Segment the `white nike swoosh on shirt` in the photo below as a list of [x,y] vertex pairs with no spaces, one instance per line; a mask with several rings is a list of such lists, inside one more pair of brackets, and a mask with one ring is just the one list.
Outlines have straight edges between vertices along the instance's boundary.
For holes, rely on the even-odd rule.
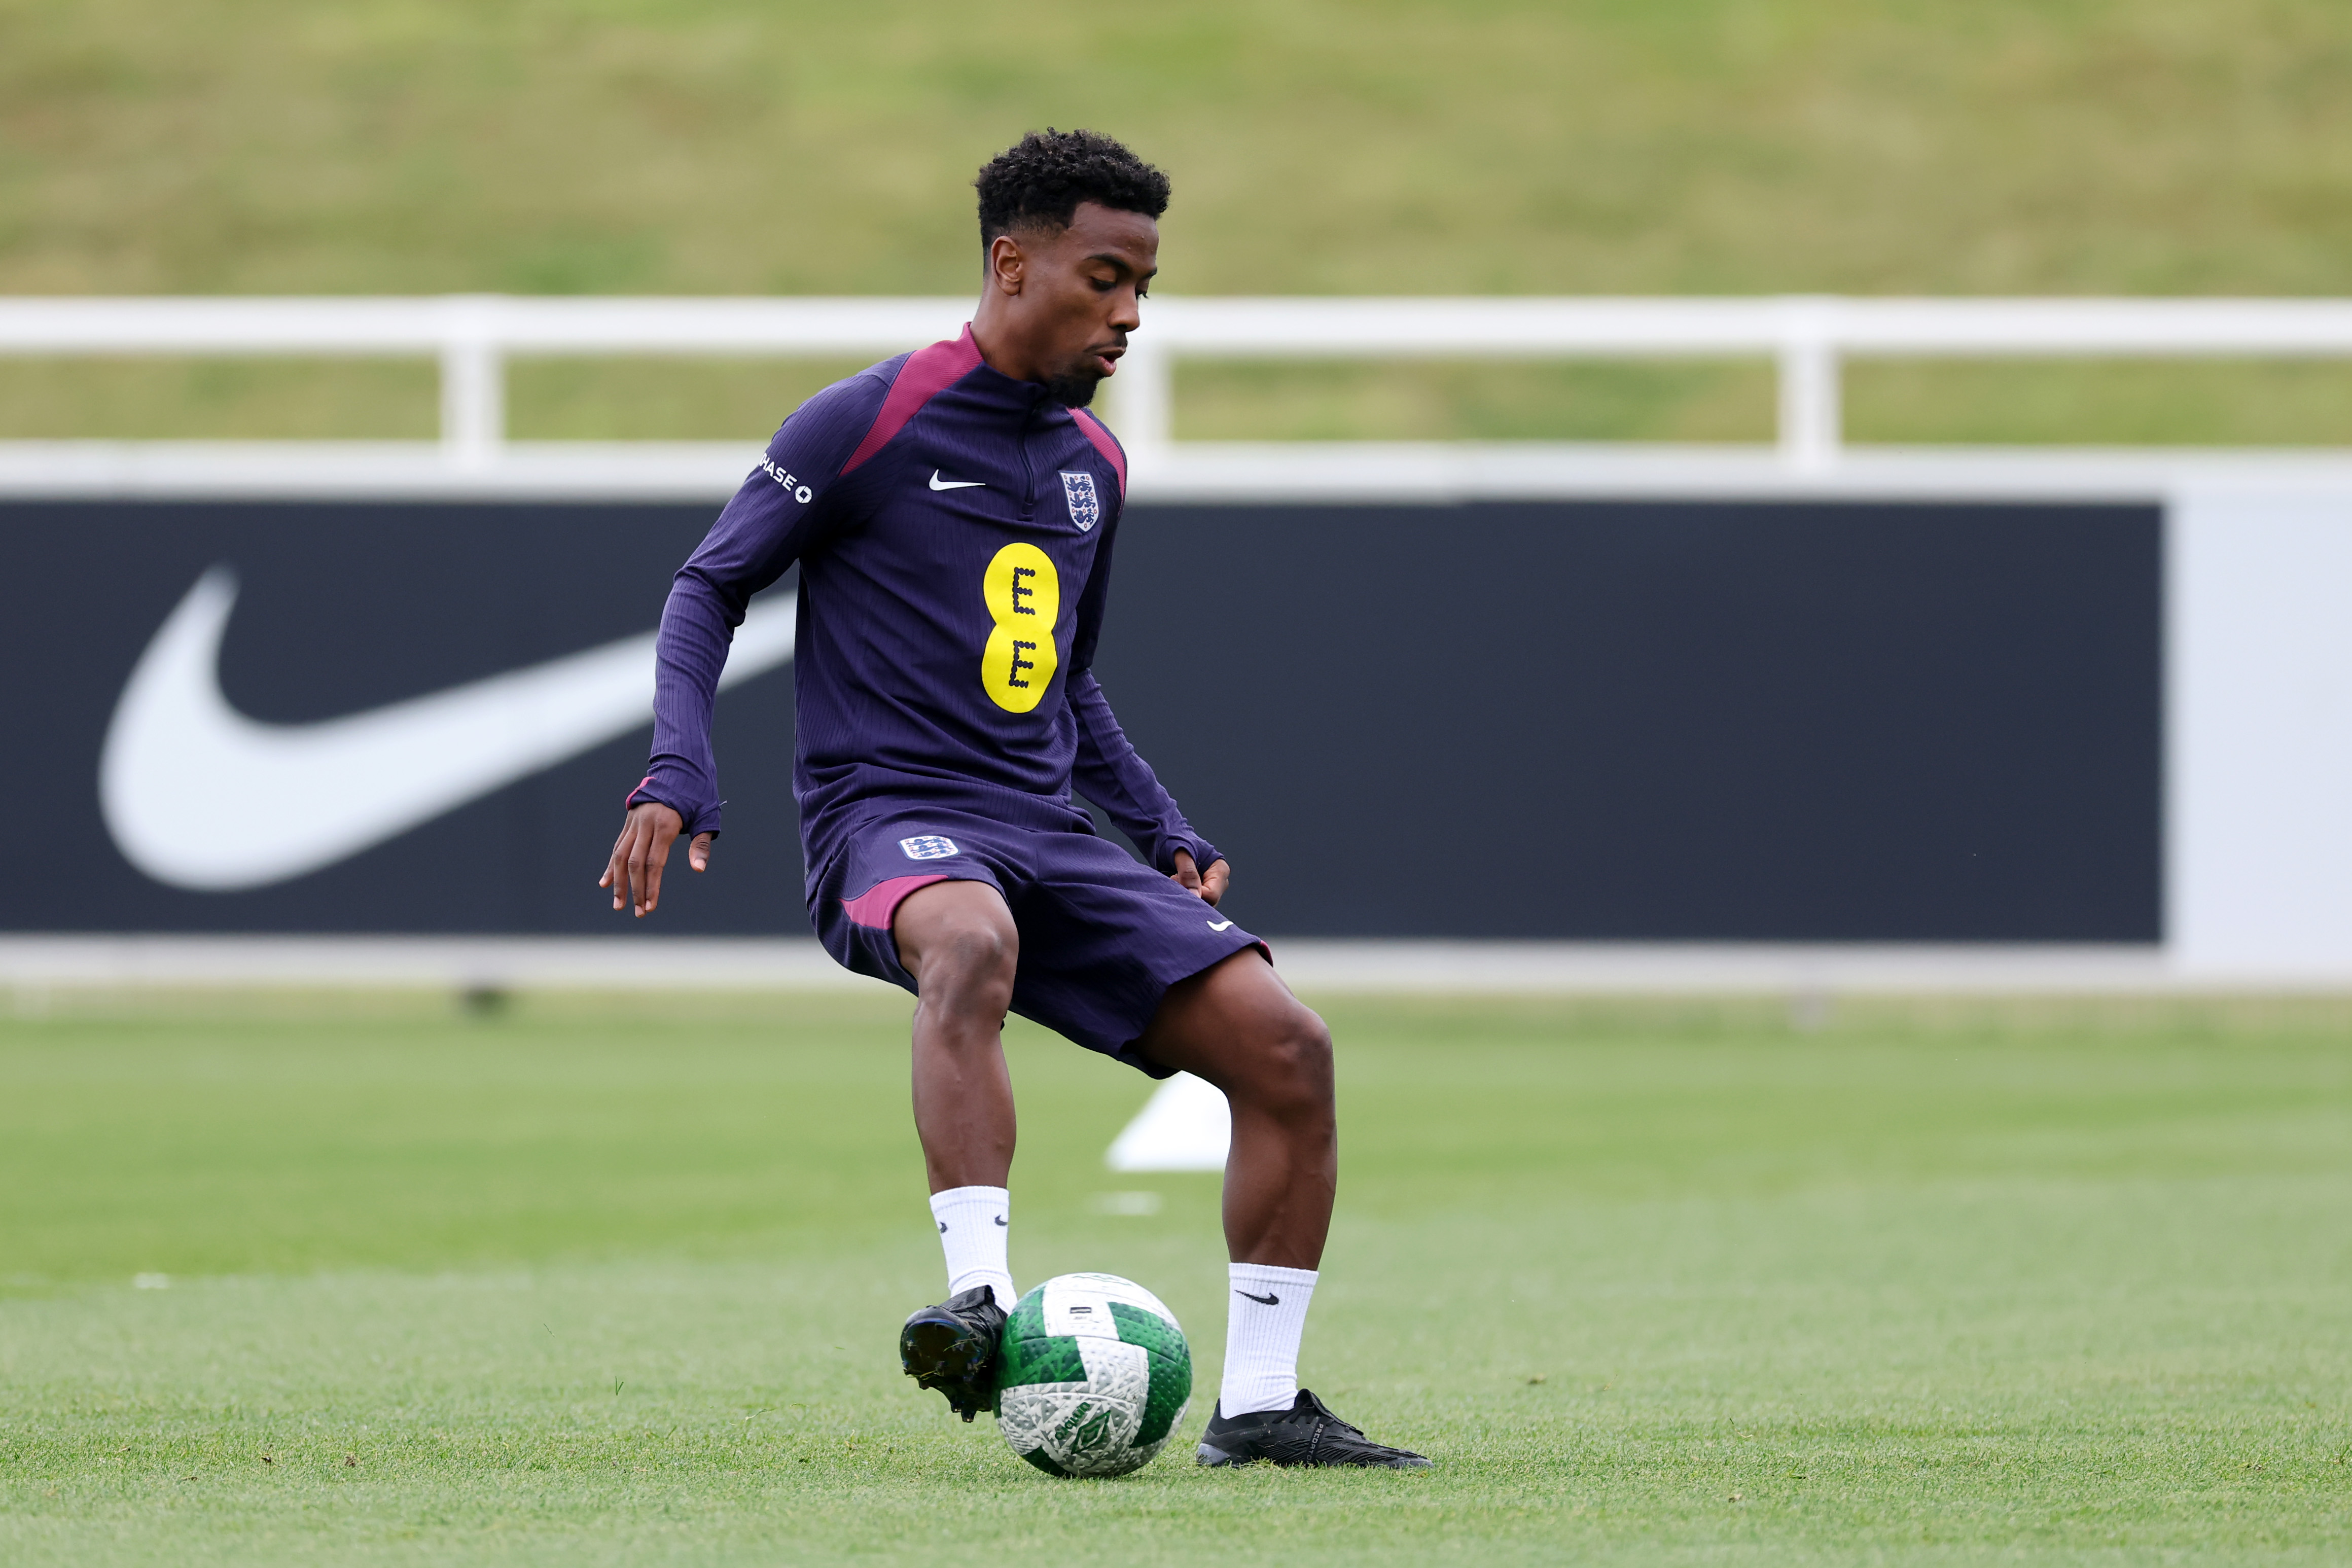
[[985,488],[985,481],[944,481],[940,479],[939,470],[935,469],[929,481],[929,488],[935,491],[945,490],[962,488]]
[[1229,920],[1223,921],[1207,921],[1210,931],[1221,932],[1231,928],[1233,921]]
[[[376,709],[312,724],[283,725],[257,721],[234,710],[219,688],[217,656],[238,589],[234,571],[216,565],[202,575],[147,646],[118,700],[101,752],[100,789],[102,816],[117,846],[132,864],[156,880],[192,890],[227,891],[270,886],[335,864],[467,803],[644,725],[651,716],[655,635],[649,633]],[[721,689],[790,661],[793,649],[795,605],[786,602],[753,606],[735,635]]]

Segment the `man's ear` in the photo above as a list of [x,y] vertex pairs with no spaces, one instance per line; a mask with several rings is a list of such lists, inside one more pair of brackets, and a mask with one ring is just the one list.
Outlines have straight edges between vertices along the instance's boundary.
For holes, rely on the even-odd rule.
[[995,237],[991,243],[988,258],[988,276],[991,285],[1005,295],[1017,295],[1021,292],[1025,270],[1025,257],[1020,245],[1009,233]]

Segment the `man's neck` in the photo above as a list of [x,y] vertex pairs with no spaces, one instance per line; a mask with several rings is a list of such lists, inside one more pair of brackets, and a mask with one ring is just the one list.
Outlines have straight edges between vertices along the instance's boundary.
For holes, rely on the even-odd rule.
[[1047,380],[1032,355],[1022,352],[1025,347],[999,313],[989,309],[995,300],[991,296],[982,300],[971,321],[971,332],[984,363],[1011,379],[1042,384]]

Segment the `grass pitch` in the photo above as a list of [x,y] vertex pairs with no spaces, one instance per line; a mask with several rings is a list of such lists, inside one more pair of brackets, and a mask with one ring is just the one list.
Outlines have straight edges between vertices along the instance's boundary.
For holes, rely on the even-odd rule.
[[[1809,1034],[1771,1005],[1338,1001],[1347,1168],[1303,1370],[1347,1414],[1441,1460],[1432,1476],[1200,1472],[1180,1445],[1132,1479],[1054,1482],[905,1385],[891,1359],[898,1318],[940,1286],[904,1101],[904,1005],[895,997],[639,1000],[533,996],[484,1019],[423,999],[322,996],[77,1001],[0,1025],[0,1561],[57,1563],[1136,1562],[2342,1562],[2352,1542],[2352,1011],[2333,1005],[1851,1005]],[[1212,1177],[1107,1177],[1100,1152],[1145,1092],[1133,1075],[1024,1027],[1012,1041],[1024,1120],[1013,1239],[1018,1277],[1103,1267],[1144,1279],[1191,1328],[1202,1366],[1190,1434],[1214,1394],[1223,1285]],[[1104,1214],[1110,1189],[1159,1193],[1157,1215]]]

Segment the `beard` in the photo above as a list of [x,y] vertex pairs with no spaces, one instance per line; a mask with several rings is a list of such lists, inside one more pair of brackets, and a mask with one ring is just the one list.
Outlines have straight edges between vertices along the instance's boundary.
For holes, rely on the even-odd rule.
[[1050,376],[1045,384],[1048,395],[1072,409],[1087,407],[1092,401],[1103,379],[1102,375],[1090,368],[1073,368]]

